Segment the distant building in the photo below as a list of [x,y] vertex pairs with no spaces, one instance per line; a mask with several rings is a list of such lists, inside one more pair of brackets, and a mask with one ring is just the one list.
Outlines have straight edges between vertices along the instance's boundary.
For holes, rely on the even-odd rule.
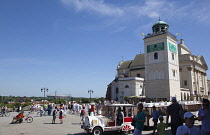
[[71,95],[47,95],[47,98],[62,99],[70,99],[71,97]]
[[203,98],[208,98],[210,90],[210,81],[207,77],[206,71],[208,70],[208,67],[203,56],[199,55],[193,55],[182,39],[178,42],[175,35],[174,35],[168,31],[169,25],[165,22],[160,20],[154,24],[152,28],[153,32],[148,34],[144,38],[144,54],[137,54],[133,60],[125,61],[120,62],[117,68],[117,76],[108,86],[106,96],[107,99],[110,100],[124,101],[124,96],[131,97],[135,97],[147,100],[170,100],[173,96],[177,97],[177,100],[200,100]]

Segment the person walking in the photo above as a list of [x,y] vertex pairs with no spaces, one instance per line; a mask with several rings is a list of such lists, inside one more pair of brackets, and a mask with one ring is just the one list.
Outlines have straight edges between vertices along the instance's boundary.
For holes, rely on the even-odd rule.
[[48,106],[48,116],[50,116],[53,108],[51,103],[49,103]]
[[14,113],[16,109],[14,105],[13,107],[13,111]]
[[157,134],[160,135],[166,135],[166,133],[165,129],[167,128],[167,124],[162,121],[164,120],[162,115],[160,115],[159,118],[160,123],[158,124],[157,125]]
[[182,110],[182,106],[177,102],[176,97],[172,97],[172,104],[167,107],[166,113],[167,115],[166,119],[166,123],[168,126],[168,120],[170,115],[171,117],[171,121],[170,125],[171,127],[171,131],[172,135],[176,135],[176,131],[179,126],[183,125],[181,116],[180,115],[180,110]]
[[210,113],[209,100],[207,99],[203,99],[202,104],[203,107],[199,109],[198,116],[198,120],[202,122],[202,126],[201,129],[202,135],[210,135]]
[[3,105],[1,109],[2,113],[2,117],[3,116],[5,115],[6,117],[7,106],[5,104],[4,107]]
[[90,116],[91,109],[91,105],[89,104],[87,104],[88,114]]
[[57,112],[57,108],[56,106],[54,110],[53,111],[53,115],[52,113],[53,117],[52,124],[56,124],[55,123]]
[[19,108],[19,112],[21,112],[23,108],[22,109],[22,105],[20,105]]
[[124,115],[121,109],[121,107],[119,107],[117,111],[117,125],[120,126],[123,122]]
[[85,108],[84,106],[83,109],[82,109],[80,114],[81,120],[81,124],[84,124],[85,120],[86,113]]
[[43,106],[44,111],[47,111],[47,104],[45,102]]
[[191,112],[188,112],[184,113],[184,115],[185,125],[179,126],[177,130],[176,135],[201,135],[200,129],[199,128],[194,126],[195,118],[193,117],[195,117]]
[[142,135],[142,131],[144,126],[145,118],[145,113],[141,110],[143,110],[143,104],[141,103],[139,103],[137,107],[138,109],[138,114],[137,115],[134,119],[135,123],[136,121],[135,126],[136,126],[134,131],[133,135]]
[[63,124],[63,109],[60,109],[59,114],[60,124]]
[[159,111],[157,111],[155,106],[153,106],[153,109],[152,116],[154,124],[153,127],[153,135],[155,134],[155,130],[156,130],[159,116]]

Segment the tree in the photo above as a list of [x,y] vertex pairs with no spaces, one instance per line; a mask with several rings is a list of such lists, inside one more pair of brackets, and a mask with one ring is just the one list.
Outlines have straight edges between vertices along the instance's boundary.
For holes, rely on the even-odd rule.
[[90,99],[88,98],[83,98],[81,99],[82,103],[90,103]]

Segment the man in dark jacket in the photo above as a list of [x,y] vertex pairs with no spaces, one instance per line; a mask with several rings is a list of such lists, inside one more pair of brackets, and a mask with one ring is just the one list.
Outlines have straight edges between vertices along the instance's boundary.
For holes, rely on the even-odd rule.
[[168,106],[166,111],[167,115],[166,119],[166,123],[168,126],[168,119],[170,114],[171,118],[171,123],[170,123],[172,135],[176,135],[176,131],[179,126],[183,125],[181,116],[180,115],[180,110],[182,110],[182,106],[177,102],[176,97],[172,97],[172,104]]

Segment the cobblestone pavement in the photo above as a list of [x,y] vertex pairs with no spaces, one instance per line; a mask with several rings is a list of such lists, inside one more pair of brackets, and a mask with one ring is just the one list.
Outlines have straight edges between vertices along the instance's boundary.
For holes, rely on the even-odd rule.
[[[62,120],[64,121],[63,124],[60,124],[60,122],[58,118],[56,120],[56,124],[52,124],[52,116],[49,116],[37,117],[35,113],[30,116],[33,116],[33,122],[31,123],[27,123],[26,121],[22,121],[24,122],[20,124],[10,124],[13,118],[13,117],[17,115],[17,112],[12,112],[10,117],[0,117],[0,135],[87,135],[87,133],[85,133],[83,129],[80,128],[80,117],[77,115],[73,115],[67,114],[67,116]],[[152,131],[142,131],[143,135],[148,135],[152,133]],[[167,135],[171,135],[170,132],[170,127],[167,131]],[[113,134],[118,135],[115,133],[107,133],[104,135]]]

